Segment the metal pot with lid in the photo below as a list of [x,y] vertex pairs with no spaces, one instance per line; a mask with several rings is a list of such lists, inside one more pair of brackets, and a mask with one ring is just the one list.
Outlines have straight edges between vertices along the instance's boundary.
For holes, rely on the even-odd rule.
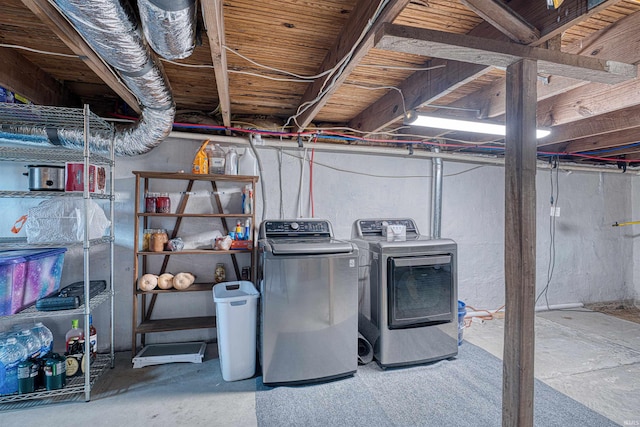
[[65,170],[64,166],[40,165],[28,165],[28,173],[24,173],[22,174],[29,177],[29,190],[34,191],[64,191],[65,187]]

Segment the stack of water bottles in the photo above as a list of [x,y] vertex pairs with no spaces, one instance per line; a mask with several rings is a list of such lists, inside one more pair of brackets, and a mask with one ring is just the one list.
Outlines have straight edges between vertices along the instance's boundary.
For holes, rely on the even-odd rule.
[[[15,325],[10,331],[0,332],[0,395],[6,395],[18,393],[28,393],[36,391],[40,387],[47,387],[49,381],[44,377],[50,373],[46,371],[45,366],[54,354],[52,350],[53,346],[53,333],[41,322],[27,325]],[[57,376],[63,376],[65,363],[64,358],[60,358],[60,366],[56,366],[56,371],[62,371]]]

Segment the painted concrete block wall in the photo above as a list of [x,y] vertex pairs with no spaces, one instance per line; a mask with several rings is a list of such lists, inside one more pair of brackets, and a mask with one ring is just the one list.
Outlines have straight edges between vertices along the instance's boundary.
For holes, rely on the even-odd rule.
[[[632,187],[630,200],[632,204],[632,210],[628,217],[623,218],[618,222],[629,221],[636,221],[640,220],[640,177],[634,176],[631,181],[631,187]],[[633,253],[637,254],[640,253],[640,225],[630,225],[630,226],[619,227],[619,234],[632,243]],[[636,305],[640,307],[640,263],[635,261],[633,271],[634,294]]]
[[[349,240],[353,222],[358,218],[414,217],[422,234],[430,234],[432,160],[408,157],[318,152],[313,153],[313,206],[309,197],[309,163],[301,161],[304,151],[258,147],[264,168],[263,180],[266,186],[266,218],[310,217],[313,211],[315,217],[329,219],[333,225],[336,237]],[[555,267],[548,293],[549,304],[620,300],[635,294],[633,255],[635,240],[628,236],[630,229],[612,228],[611,223],[632,217],[632,177],[622,175],[560,172],[558,176],[560,217],[556,218]],[[482,166],[444,161],[442,236],[454,239],[459,246],[459,296],[468,304],[478,308],[496,309],[504,303],[504,169],[497,166]],[[132,268],[134,185],[133,170],[190,171],[193,156],[202,141],[169,139],[148,154],[131,158],[118,158],[116,170],[116,277],[114,281],[116,292],[116,349],[129,349],[131,340]],[[538,170],[537,287],[539,293],[546,284],[549,255],[549,171]],[[215,311],[211,295],[184,294],[157,300],[158,317],[177,316],[184,312],[211,316]],[[215,329],[149,334],[147,343],[195,340],[215,339]],[[82,278],[81,250],[69,251],[63,275],[63,285]],[[10,215],[0,219],[1,230],[8,230],[29,202],[4,199],[3,206],[11,205]],[[107,274],[106,252],[98,250],[92,258],[91,268],[97,278]],[[93,315],[99,331],[108,329],[108,307],[100,306]],[[68,328],[69,319],[45,320],[60,337]],[[260,220],[264,207],[258,183],[256,213]],[[172,200],[176,205],[179,191],[172,189]],[[102,346],[106,345],[107,335],[101,337]],[[310,145],[305,157],[311,157]]]
[[[551,171],[539,169],[536,177],[537,195],[537,210],[536,245],[537,254],[536,285],[539,306],[573,303],[612,301],[632,297],[634,292],[632,268],[633,264],[633,245],[622,230],[611,226],[618,218],[630,215],[631,209],[631,179],[627,176],[599,173],[553,171],[555,202],[560,209],[560,216],[555,218],[555,252],[552,247],[551,233],[554,229],[550,215]],[[459,170],[469,169],[466,165],[445,162],[442,234],[457,240],[459,247],[459,293],[462,300],[477,308],[496,309],[504,303],[504,167],[487,166],[459,175],[453,175]],[[541,295],[548,282],[548,291]]]

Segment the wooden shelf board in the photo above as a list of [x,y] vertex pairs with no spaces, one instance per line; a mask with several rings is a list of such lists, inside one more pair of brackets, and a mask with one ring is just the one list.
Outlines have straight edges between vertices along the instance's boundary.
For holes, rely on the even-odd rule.
[[153,179],[168,179],[187,180],[210,181],[216,181],[223,182],[221,181],[238,182],[251,182],[256,183],[258,180],[258,176],[234,175],[201,174],[196,174],[173,172],[142,171],[133,171],[132,173],[142,178]]
[[146,291],[136,290],[136,294],[158,294],[175,293],[194,292],[211,291],[214,285],[213,283],[194,283],[188,288],[184,290],[170,289],[165,290],[159,289],[155,289],[151,291]]
[[159,332],[168,331],[173,331],[195,329],[212,328],[216,327],[216,321],[215,316],[205,316],[201,317],[175,318],[149,320],[141,322],[135,329],[136,334]]
[[236,250],[216,250],[201,249],[197,250],[191,250],[173,251],[151,252],[137,252],[138,255],[163,255],[167,256],[184,255],[203,255],[226,254],[241,254],[245,253],[249,254],[253,251],[251,250],[240,249]]
[[232,213],[226,214],[221,214],[217,213],[213,214],[197,213],[148,213],[140,212],[137,216],[144,217],[177,217],[200,218],[251,218],[254,216],[251,214]]

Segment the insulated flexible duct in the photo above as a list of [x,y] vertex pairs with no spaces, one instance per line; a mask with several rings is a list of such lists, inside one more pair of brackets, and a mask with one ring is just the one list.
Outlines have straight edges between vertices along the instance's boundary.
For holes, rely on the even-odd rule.
[[152,49],[161,56],[167,59],[182,59],[190,56],[195,47],[196,29],[196,0],[138,0],[138,8],[144,34]]
[[[118,131],[113,135],[115,154],[121,156],[138,155],[149,151],[163,141],[171,133],[175,110],[175,106],[168,82],[160,63],[152,57],[130,9],[125,9],[119,0],[55,0],[56,4],[87,42],[105,62],[118,71],[122,80],[137,98],[142,108],[141,116],[137,124]],[[75,129],[48,129],[44,127],[3,126],[1,138],[28,143],[47,143],[72,148],[83,148],[83,131]],[[112,138],[108,133],[92,131],[89,139],[90,149],[98,153],[108,153]]]

